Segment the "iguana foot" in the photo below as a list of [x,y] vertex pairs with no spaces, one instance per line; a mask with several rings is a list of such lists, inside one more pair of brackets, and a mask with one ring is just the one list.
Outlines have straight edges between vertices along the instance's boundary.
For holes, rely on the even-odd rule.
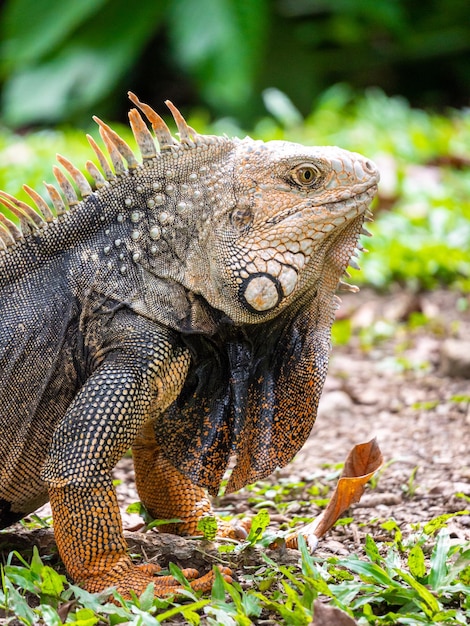
[[[171,595],[177,595],[183,588],[178,580],[171,575],[157,576],[162,569],[159,565],[149,564],[133,565],[129,570],[111,571],[99,579],[95,578],[84,581],[83,585],[86,590],[93,593],[101,592],[110,587],[115,587],[117,592],[125,599],[131,598],[131,590],[138,596],[143,593],[150,583],[154,583],[154,593],[156,597],[163,597]],[[200,577],[198,570],[191,568],[181,570],[183,574],[188,580],[192,590],[205,592],[210,591],[215,579],[215,573],[211,571]],[[218,567],[224,579],[228,582],[232,582],[231,569],[224,567]]]

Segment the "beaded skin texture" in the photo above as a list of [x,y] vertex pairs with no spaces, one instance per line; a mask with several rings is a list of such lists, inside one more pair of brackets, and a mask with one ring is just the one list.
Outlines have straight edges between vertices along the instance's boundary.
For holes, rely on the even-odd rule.
[[[87,162],[88,177],[61,155],[53,170],[58,186],[46,184],[51,207],[38,192],[24,186],[35,207],[0,191],[0,200],[16,220],[0,213],[0,527],[7,527],[50,500],[58,549],[72,579],[92,592],[115,586],[123,595],[142,592],[152,580],[159,596],[179,590],[174,578],[156,576],[156,565],[135,566],[128,555],[111,474],[116,462],[132,447],[139,496],[152,517],[182,520],[167,525],[166,531],[197,535],[197,521],[212,512],[208,493],[216,494],[231,458],[234,466],[226,490],[234,491],[288,463],[304,443],[312,428],[327,368],[331,326],[338,303],[337,287],[355,289],[341,280],[358,244],[379,177],[375,165],[360,155],[333,147],[307,147],[282,141],[261,142],[198,134],[168,102],[179,132],[177,140],[155,111],[130,94],[134,107],[128,117],[142,160],[112,128],[96,118],[105,150],[89,137],[98,164]],[[193,588],[207,590],[213,581],[212,571],[202,577],[188,569]],[[244,531],[220,522],[219,533],[234,536]],[[151,134],[141,112],[154,128]]]

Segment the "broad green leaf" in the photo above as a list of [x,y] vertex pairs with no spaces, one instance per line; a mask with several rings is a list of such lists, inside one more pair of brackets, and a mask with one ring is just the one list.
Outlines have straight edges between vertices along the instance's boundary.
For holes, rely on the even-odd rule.
[[148,611],[151,609],[155,595],[155,583],[151,582],[140,596],[139,599],[139,603],[141,610]]
[[162,612],[158,614],[158,619],[162,622],[171,618],[179,614],[185,614],[185,612],[192,613],[198,611],[202,609],[206,606],[210,604],[210,600],[204,599],[192,603],[188,605],[178,605],[166,611]]
[[425,534],[429,535],[433,535],[437,531],[441,529],[446,527],[448,520],[453,518],[459,515],[469,515],[470,511],[466,510],[447,514],[443,514],[431,520],[423,526],[423,530]]
[[242,596],[241,600],[244,612],[247,616],[252,617],[259,617],[261,614],[262,608],[261,604],[259,600],[253,593],[245,592]]
[[[4,118],[7,123],[16,126],[31,123],[56,121],[66,116],[69,120],[104,97],[129,68],[133,61],[161,20],[165,3],[143,0],[139,4],[139,11],[125,0],[113,0],[95,14],[93,19],[82,28],[73,33],[54,55],[49,56],[42,62],[28,64],[9,75],[4,87]],[[36,95],[32,100],[30,93]],[[108,27],[112,22],[113,28]]]
[[[450,584],[457,579],[459,579],[463,583],[470,587],[470,549],[466,549],[461,552],[455,561],[455,562],[448,566],[449,571],[446,579],[444,584]],[[468,547],[468,542],[465,547]]]
[[226,545],[221,545],[217,547],[218,552],[223,553],[227,553],[234,552],[237,548],[238,547],[234,544],[224,544]]
[[246,539],[247,543],[253,544],[262,537],[263,534],[269,524],[270,520],[269,512],[265,509],[262,509],[253,517],[251,526],[250,531]]
[[141,515],[144,510],[145,512],[145,510],[141,502],[137,501],[130,504],[126,507],[126,512],[132,514],[136,514]]
[[206,540],[213,541],[217,535],[218,525],[216,517],[212,516],[204,516],[198,521],[197,526],[197,530],[201,532]]
[[215,571],[215,580],[211,592],[211,596],[212,600],[218,601],[219,600],[223,600],[225,596],[225,589],[224,580],[222,574],[217,568]]
[[64,588],[65,577],[59,574],[49,566],[43,566],[41,573],[42,580],[41,587],[41,592],[44,594],[57,597],[61,594]]
[[396,521],[394,519],[390,519],[380,525],[386,531],[390,532],[394,531],[394,542],[399,546],[401,545],[402,537],[402,532]]
[[408,556],[408,565],[410,572],[415,578],[419,579],[423,578],[426,574],[425,559],[424,554],[422,548],[418,545],[414,545],[411,549]]
[[386,571],[375,563],[369,563],[352,556],[346,560],[341,560],[337,563],[351,570],[364,577],[369,581],[373,581],[376,583],[387,586],[394,587],[398,586],[398,583],[390,577]]
[[409,574],[401,570],[396,570],[397,574],[414,589],[417,593],[420,599],[428,606],[430,610],[433,614],[437,613],[442,609],[439,603],[432,593],[423,585],[416,580]]
[[75,614],[67,618],[76,626],[94,626],[100,622],[100,619],[91,608],[78,608]]
[[12,581],[11,582],[7,576],[4,576],[3,581],[3,587],[7,590],[8,603],[7,608],[17,617],[24,620],[26,624],[35,624],[35,618],[33,610],[29,606],[27,600],[18,591]]
[[43,56],[71,37],[73,31],[100,9],[109,0],[82,0],[78,2],[64,2],[60,0],[16,0],[8,2],[3,16],[4,62],[10,69],[19,67],[36,62]]
[[226,113],[237,111],[242,114],[244,109],[252,96],[253,81],[261,59],[268,22],[267,0],[248,1],[244,0],[174,0],[170,3],[169,16],[169,31],[175,56],[185,69],[194,75],[206,100]]
[[37,575],[35,576],[41,577],[42,572],[44,567],[44,565],[40,556],[37,546],[33,546],[33,555],[31,561],[30,567],[31,573]]
[[21,588],[32,593],[37,593],[38,587],[39,577],[31,572],[30,568],[17,566],[5,566],[4,570],[7,578]]
[[278,120],[282,124],[287,127],[301,124],[303,120],[302,116],[289,98],[281,91],[275,88],[270,88],[263,91],[263,98],[266,108],[274,118]]
[[381,556],[377,546],[373,538],[368,534],[365,541],[365,549],[366,553],[370,560],[376,563],[383,562],[383,557]]

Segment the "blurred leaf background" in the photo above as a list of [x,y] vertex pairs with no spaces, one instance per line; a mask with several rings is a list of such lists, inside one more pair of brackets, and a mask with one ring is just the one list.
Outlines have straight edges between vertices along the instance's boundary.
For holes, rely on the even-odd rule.
[[44,177],[51,182],[50,167],[58,150],[81,164],[90,154],[78,127],[90,128],[91,113],[126,123],[129,88],[160,111],[165,98],[173,99],[199,131],[251,135],[265,139],[283,138],[307,144],[334,144],[367,154],[378,161],[383,179],[370,248],[374,253],[363,259],[364,272],[354,278],[384,289],[396,282],[414,289],[428,289],[441,284],[467,290],[470,284],[470,114],[468,109],[470,89],[470,26],[468,0],[332,0],[141,0],[137,4],[122,0],[6,0],[0,12],[0,78],[1,84],[0,187],[18,195],[23,181],[39,188]]

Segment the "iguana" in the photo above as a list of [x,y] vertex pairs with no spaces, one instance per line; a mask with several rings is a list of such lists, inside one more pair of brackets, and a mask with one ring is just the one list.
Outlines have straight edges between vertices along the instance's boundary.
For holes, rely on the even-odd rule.
[[[71,578],[92,592],[115,586],[122,594],[141,593],[152,579],[158,595],[178,588],[172,577],[154,577],[155,565],[135,566],[128,555],[110,470],[132,446],[139,498],[154,518],[182,520],[166,529],[195,535],[199,518],[212,512],[206,490],[215,495],[231,457],[235,458],[227,492],[269,475],[276,467],[285,465],[301,447],[312,429],[327,367],[331,326],[338,303],[335,292],[355,250],[379,177],[375,164],[361,156],[335,147],[309,147],[282,141],[265,142],[197,134],[169,101],[180,139],[175,139],[160,116],[130,93],[135,107],[129,114],[131,127],[142,156],[142,163],[119,134],[95,117],[111,162],[90,136],[101,170],[90,161],[86,167],[96,187],[67,159],[57,156],[63,168],[53,167],[59,189],[46,183],[53,210],[35,190],[25,186],[35,208],[1,191],[1,201],[21,222],[0,214],[0,526],[5,528],[50,500],[58,549]],[[213,573],[200,577],[191,570],[193,589],[208,589]],[[149,119],[156,141],[138,109]],[[221,533],[234,532],[221,524]]]

